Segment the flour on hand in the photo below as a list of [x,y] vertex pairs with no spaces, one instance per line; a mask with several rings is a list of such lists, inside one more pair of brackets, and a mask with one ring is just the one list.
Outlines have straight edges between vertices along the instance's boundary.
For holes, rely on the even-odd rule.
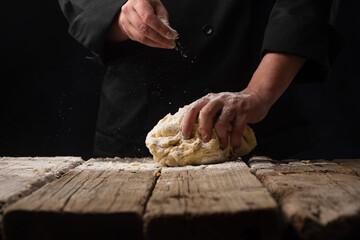
[[186,140],[183,137],[181,131],[181,126],[183,118],[187,110],[188,106],[185,106],[179,109],[178,112],[173,115],[169,114],[159,121],[158,123],[148,134],[145,142],[150,151],[153,156],[154,160],[165,166],[174,166],[195,165],[215,163],[225,162],[233,158],[242,156],[248,154],[256,145],[256,139],[254,133],[250,127],[246,126],[243,134],[241,147],[233,149],[230,144],[223,151],[220,147],[219,139],[214,128],[212,131],[212,137],[210,141],[206,143],[202,142],[199,127],[199,121],[197,120],[193,127],[190,139]]

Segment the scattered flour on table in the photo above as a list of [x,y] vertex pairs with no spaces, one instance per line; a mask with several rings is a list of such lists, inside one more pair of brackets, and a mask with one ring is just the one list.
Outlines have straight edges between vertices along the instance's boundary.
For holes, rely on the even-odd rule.
[[254,133],[250,127],[247,125],[244,131],[240,148],[234,149],[228,144],[227,148],[223,150],[220,147],[219,139],[214,129],[212,132],[212,137],[210,141],[206,143],[202,142],[199,127],[199,123],[198,118],[192,130],[191,138],[187,140],[184,139],[181,132],[181,126],[183,118],[189,106],[185,106],[179,109],[178,112],[173,115],[169,114],[159,121],[157,124],[148,134],[145,142],[150,151],[153,156],[154,160],[165,166],[174,166],[197,165],[224,162],[233,158],[242,156],[248,154],[256,145],[256,139]]

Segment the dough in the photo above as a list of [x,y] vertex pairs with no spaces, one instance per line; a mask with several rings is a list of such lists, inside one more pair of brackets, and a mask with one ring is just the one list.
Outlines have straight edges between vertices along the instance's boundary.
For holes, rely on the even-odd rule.
[[145,142],[150,151],[153,156],[154,160],[165,166],[174,166],[195,165],[224,162],[232,158],[242,156],[249,153],[256,145],[256,139],[254,133],[250,127],[247,125],[244,131],[240,148],[234,150],[229,143],[227,148],[223,150],[220,147],[219,139],[214,129],[212,132],[212,139],[205,144],[201,139],[198,120],[194,125],[190,139],[186,140],[182,137],[181,128],[182,119],[187,110],[188,106],[179,109],[178,112],[173,115],[169,114],[159,121],[158,123],[148,134]]

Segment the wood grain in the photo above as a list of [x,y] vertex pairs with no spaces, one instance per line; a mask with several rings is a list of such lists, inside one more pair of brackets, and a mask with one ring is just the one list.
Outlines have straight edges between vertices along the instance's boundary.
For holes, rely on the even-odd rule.
[[28,195],[47,183],[56,179],[69,170],[81,164],[84,161],[78,157],[22,157],[18,158],[6,157],[2,157],[0,160],[0,229],[1,231],[3,209],[23,197]]
[[332,161],[338,164],[347,168],[349,168],[353,170],[360,176],[360,159],[336,159]]
[[267,158],[255,157],[249,161],[252,170],[278,201],[284,214],[297,234],[302,239],[343,239],[352,238],[359,235],[360,217],[360,179],[356,172],[352,169],[343,167],[333,162],[322,160],[317,160],[305,161],[295,160],[273,161]]
[[144,219],[144,231],[147,239],[168,239],[171,235],[171,239],[271,239],[281,237],[281,220],[276,203],[269,193],[256,178],[242,161],[238,161],[214,165],[190,166],[178,168],[163,168],[154,190],[146,208]]
[[100,159],[94,159],[70,171],[57,181],[51,183],[16,203],[6,210],[4,220],[5,239],[115,239],[142,239],[142,216],[146,202],[155,184],[156,175],[161,166],[148,159]]

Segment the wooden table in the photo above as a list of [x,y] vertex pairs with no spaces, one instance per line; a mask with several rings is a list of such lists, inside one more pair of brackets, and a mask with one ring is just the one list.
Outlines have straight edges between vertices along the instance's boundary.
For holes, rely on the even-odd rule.
[[191,166],[175,168],[163,168],[150,159],[92,159],[85,162],[78,158],[0,158],[0,195],[3,238],[7,240],[18,239],[295,239],[355,239],[360,236],[360,160],[352,159],[340,159],[332,161],[318,160],[305,161],[295,160],[275,161],[265,157],[254,157],[246,164],[240,160],[211,165]]

